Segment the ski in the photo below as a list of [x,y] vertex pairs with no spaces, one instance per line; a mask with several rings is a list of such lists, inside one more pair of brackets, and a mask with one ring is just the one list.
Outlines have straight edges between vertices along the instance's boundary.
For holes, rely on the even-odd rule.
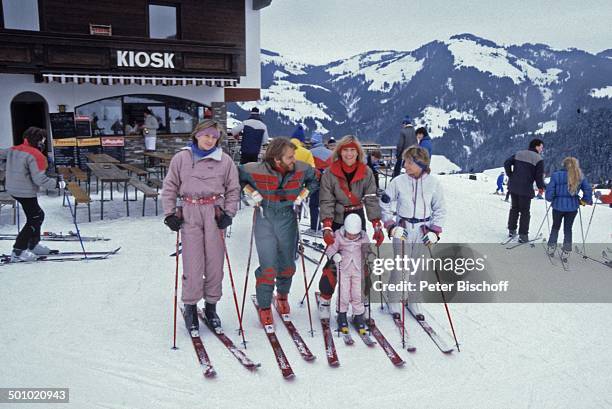
[[232,354],[244,367],[250,370],[256,370],[262,365],[258,363],[254,363],[251,359],[250,360],[242,350],[238,349],[230,338],[219,328],[215,330],[211,328],[202,310],[203,309],[198,308],[198,315],[200,319]]
[[[41,240],[48,241],[79,241],[79,236],[71,230],[68,234],[49,232],[43,232],[41,235]],[[80,240],[85,241],[108,241],[111,239],[98,236],[81,236]],[[0,233],[0,240],[15,240],[17,234],[4,233]]]
[[568,258],[563,256],[563,252],[561,249],[557,249],[558,251],[560,261],[561,259],[562,266],[565,271],[569,271],[569,269]]
[[406,350],[410,352],[415,352],[417,348],[408,341],[409,337],[408,338],[408,333],[402,323],[401,319],[397,318],[396,318],[392,316],[392,318],[394,322],[400,333],[400,336],[404,336],[404,341]]
[[[110,255],[115,254],[122,248],[120,247],[113,250],[103,251],[93,251],[89,252],[75,251],[69,251],[65,252],[57,250],[52,250],[49,254],[44,256],[69,256],[88,255],[86,256],[93,255],[104,255],[108,254]],[[0,254],[0,259],[10,258],[10,254]]]
[[345,345],[350,346],[354,345],[356,343],[349,332],[345,332],[339,331],[339,332],[342,337],[345,344]]
[[500,243],[501,245],[505,245],[509,243],[517,237],[516,233],[515,235],[513,235],[509,237],[505,240]]
[[547,256],[550,262],[553,266],[557,267],[557,265],[554,260],[551,256],[548,251],[548,247],[546,243],[544,242],[543,241],[542,245],[544,249],[545,253]]
[[509,250],[516,248],[525,244],[530,244],[531,247],[534,247],[533,241],[534,242],[540,239],[541,239],[542,235],[541,233],[534,238],[527,240],[529,241],[523,242],[517,242],[505,248]]
[[605,250],[602,251],[602,256],[604,259],[608,261],[612,261],[612,260],[608,254],[607,254]]
[[28,264],[42,262],[66,262],[75,261],[98,260],[107,259],[111,255],[115,253],[109,252],[103,254],[91,256],[72,256],[64,257],[55,255],[48,255],[38,256],[37,260],[29,261],[11,261],[9,256],[0,258],[0,265],[19,264]]
[[[331,367],[336,367],[340,365],[339,359],[336,350],[330,325],[330,318],[320,318],[322,329],[324,341],[326,355],[328,363]],[[316,291],[315,295],[317,306],[319,308],[320,300],[320,293]]]
[[303,230],[299,233],[302,235],[305,235],[310,237],[322,239],[323,235],[321,229],[317,235],[317,233],[313,233],[308,229],[305,230]]
[[320,253],[323,253],[325,250],[325,246],[321,243],[312,242],[308,240],[302,239],[304,246],[309,248]]
[[[186,328],[188,332],[190,337],[197,357],[205,377],[210,378],[216,376],[216,372],[211,363],[207,353],[205,349],[201,338],[198,331],[189,331],[189,328]],[[182,306],[180,309],[184,319],[184,310]],[[186,326],[187,324],[186,320],[185,322]]]
[[[277,363],[282,374],[283,378],[288,379],[294,378],[295,375],[286,357],[278,339],[275,334],[274,325],[269,325],[264,327],[264,330],[271,346],[273,350]],[[256,296],[252,294],[252,300],[255,307],[258,312],[258,306]]]
[[588,259],[592,261],[596,262],[610,268],[612,268],[612,261],[603,261],[586,255],[581,251],[577,245],[575,245],[575,249],[576,253],[580,255],[583,259]]
[[370,336],[366,331],[362,332],[361,333],[357,327],[358,326],[353,325],[358,334],[359,337],[364,343],[366,345],[369,347],[375,347],[376,343]]
[[280,314],[277,307],[276,302],[277,300],[275,295],[273,298],[273,303],[274,307],[281,318],[281,319],[288,331],[303,359],[307,361],[312,361],[316,358],[309,349],[307,345],[302,338],[297,329],[293,323],[289,314]]
[[406,308],[412,316],[427,334],[434,343],[440,350],[442,352],[446,354],[451,353],[454,349],[454,347],[449,346],[440,336],[429,324],[426,320],[418,320],[413,312],[406,305]]
[[381,332],[376,325],[374,319],[369,319],[366,323],[372,334],[382,348],[385,352],[387,356],[390,360],[395,366],[404,366],[405,362],[394,349]]

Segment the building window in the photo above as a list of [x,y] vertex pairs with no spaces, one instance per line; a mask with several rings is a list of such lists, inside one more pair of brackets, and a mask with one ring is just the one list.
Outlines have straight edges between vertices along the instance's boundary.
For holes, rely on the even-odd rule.
[[4,29],[10,29],[39,31],[38,0],[2,0],[2,10],[4,18]]
[[160,5],[150,4],[149,7],[149,37],[159,39],[178,39],[177,11],[177,6]]
[[149,95],[135,94],[95,101],[76,107],[75,112],[77,116],[88,116],[92,122],[92,128],[95,135],[131,135],[138,134],[144,121],[144,110],[148,108],[158,120],[159,125],[158,134],[190,134],[197,124],[204,119],[207,106],[191,101],[180,98],[160,95]]

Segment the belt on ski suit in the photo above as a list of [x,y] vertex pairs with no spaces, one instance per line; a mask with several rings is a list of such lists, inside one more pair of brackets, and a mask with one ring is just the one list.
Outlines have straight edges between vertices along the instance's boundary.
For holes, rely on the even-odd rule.
[[431,217],[428,217],[424,219],[412,218],[408,218],[400,217],[400,223],[403,227],[404,226],[409,223],[410,224],[414,224],[427,222],[431,220]]
[[214,196],[204,197],[198,197],[182,196],[181,199],[183,203],[195,205],[202,205],[213,204],[219,199],[223,197],[223,195],[212,195]]
[[358,204],[360,205],[352,205],[344,206],[344,212],[352,212],[356,210],[360,210],[364,208],[363,204]]

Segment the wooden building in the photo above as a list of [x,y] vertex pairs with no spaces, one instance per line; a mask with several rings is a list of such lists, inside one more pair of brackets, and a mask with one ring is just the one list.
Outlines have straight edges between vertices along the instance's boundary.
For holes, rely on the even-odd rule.
[[[21,143],[23,131],[29,126],[45,127],[54,139],[74,137],[95,137],[108,140],[123,138],[126,156],[143,149],[143,137],[133,130],[142,122],[144,109],[149,108],[158,120],[158,149],[170,151],[181,145],[197,122],[209,114],[225,122],[225,103],[232,101],[256,101],[260,94],[260,10],[270,4],[271,0],[84,0],[76,2],[57,0],[2,0],[0,8],[0,148]],[[72,116],[82,123],[89,121],[90,129],[77,123],[73,132],[67,126]],[[47,148],[53,157],[53,147]]]

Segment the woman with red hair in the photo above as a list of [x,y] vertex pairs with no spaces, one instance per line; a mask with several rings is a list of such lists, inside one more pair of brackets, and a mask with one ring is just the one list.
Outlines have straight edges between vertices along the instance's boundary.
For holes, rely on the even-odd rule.
[[[384,235],[380,224],[381,211],[378,199],[376,195],[376,185],[374,176],[371,170],[365,163],[365,156],[361,144],[355,136],[347,135],[338,142],[333,152],[331,166],[323,174],[320,185],[320,218],[323,223],[323,237],[327,247],[334,243],[334,232],[343,226],[345,218],[350,214],[356,214],[360,217],[362,224],[362,230],[366,230],[366,214],[374,229],[373,239],[378,247],[384,241]],[[321,295],[320,313],[322,317],[329,318],[329,307],[336,283],[336,269],[334,264],[331,260],[325,265],[319,284]]]

